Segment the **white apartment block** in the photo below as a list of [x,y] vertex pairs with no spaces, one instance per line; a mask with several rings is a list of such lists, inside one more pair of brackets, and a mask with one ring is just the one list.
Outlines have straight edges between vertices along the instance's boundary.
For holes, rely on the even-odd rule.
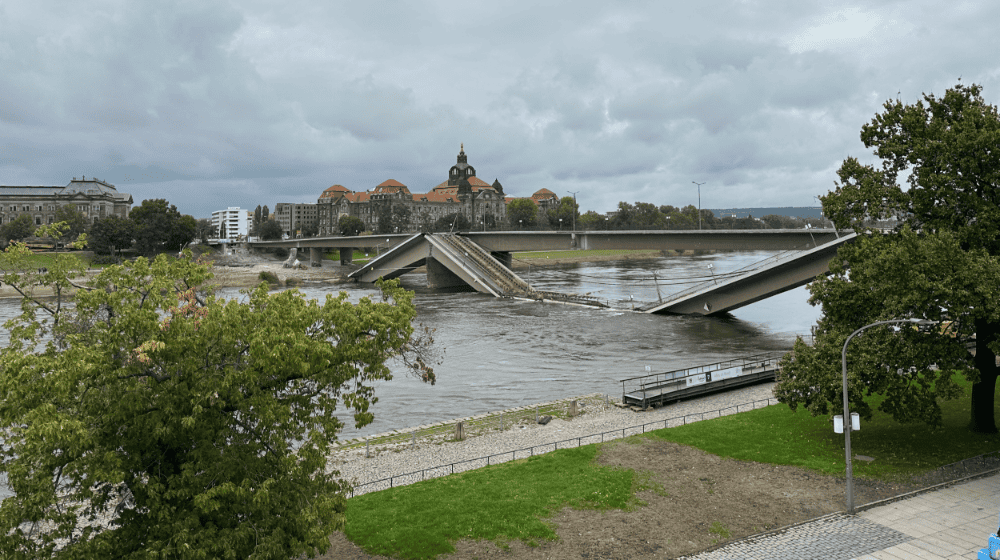
[[[212,214],[212,221],[215,227],[215,236],[221,239],[238,240],[247,238],[249,234],[252,221],[253,212],[236,207],[230,207],[225,210],[214,211]],[[223,223],[225,226],[225,234],[221,236]]]

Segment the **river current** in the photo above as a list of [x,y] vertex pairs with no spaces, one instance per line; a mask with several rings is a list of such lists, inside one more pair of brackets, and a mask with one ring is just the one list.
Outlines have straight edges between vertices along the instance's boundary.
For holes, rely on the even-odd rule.
[[[809,294],[804,286],[744,307],[723,318],[653,315],[629,312],[632,302],[650,302],[658,299],[654,271],[663,297],[691,286],[689,278],[711,278],[769,257],[773,252],[755,252],[666,257],[645,261],[617,261],[552,267],[539,264],[518,273],[537,289],[567,293],[588,294],[619,308],[611,309],[497,299],[479,293],[444,293],[427,291],[423,274],[405,274],[400,281],[416,293],[417,321],[435,330],[435,344],[444,351],[442,362],[435,369],[438,381],[432,387],[400,371],[393,380],[377,385],[378,402],[373,408],[376,421],[362,429],[354,429],[351,417],[344,417],[347,428],[341,438],[350,438],[564,398],[595,393],[621,395],[621,379],[645,374],[647,365],[653,372],[711,363],[767,351],[789,349],[797,335],[806,335],[822,313],[807,303]],[[369,287],[350,285],[325,288],[307,287],[302,291],[319,298],[332,291],[347,290],[354,300],[374,291]]]

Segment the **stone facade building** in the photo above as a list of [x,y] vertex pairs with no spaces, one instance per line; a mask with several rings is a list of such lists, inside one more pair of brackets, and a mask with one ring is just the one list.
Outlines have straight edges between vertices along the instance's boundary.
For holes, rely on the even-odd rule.
[[272,219],[276,220],[282,228],[282,231],[292,237],[302,230],[317,225],[318,211],[318,205],[307,203],[277,203],[274,210]]
[[74,205],[85,217],[89,223],[108,216],[128,217],[133,201],[131,194],[118,192],[114,186],[104,181],[94,178],[88,179],[82,177],[79,179],[75,178],[66,186],[0,186],[0,221],[5,224],[14,221],[19,215],[28,214],[36,226],[54,223],[56,210],[63,205]]
[[506,220],[506,207],[502,184],[496,179],[492,185],[478,178],[474,167],[468,164],[463,144],[458,155],[456,164],[449,170],[447,179],[426,193],[412,193],[407,186],[393,179],[386,180],[370,191],[356,192],[341,185],[334,185],[325,190],[318,199],[318,223],[319,235],[339,235],[338,224],[341,217],[346,215],[360,218],[368,231],[377,231],[379,215],[396,205],[400,205],[407,209],[409,214],[408,231],[427,231],[439,219],[454,213],[464,215],[475,229],[494,226]]

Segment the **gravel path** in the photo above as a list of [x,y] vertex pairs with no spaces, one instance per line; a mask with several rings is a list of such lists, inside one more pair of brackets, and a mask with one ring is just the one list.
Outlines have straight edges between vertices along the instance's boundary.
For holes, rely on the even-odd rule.
[[[660,422],[660,426],[647,426],[646,431],[661,428],[666,419],[671,427],[685,422],[700,421],[702,413],[707,418],[730,414],[750,408],[749,403],[773,398],[773,382],[708,396],[641,412],[593,403],[583,408],[580,415],[568,421],[555,418],[546,425],[526,422],[461,441],[437,441],[418,437],[416,445],[398,444],[372,448],[370,457],[365,457],[365,447],[336,451],[331,456],[329,467],[340,472],[340,476],[354,485],[355,495],[412,483],[420,480],[483,467],[554,450],[558,441],[559,448],[574,447],[602,441],[602,436],[586,437],[605,432],[616,432],[604,435],[605,440],[616,439],[626,435],[641,433],[643,424]],[[767,402],[759,402],[756,407],[766,406]]]

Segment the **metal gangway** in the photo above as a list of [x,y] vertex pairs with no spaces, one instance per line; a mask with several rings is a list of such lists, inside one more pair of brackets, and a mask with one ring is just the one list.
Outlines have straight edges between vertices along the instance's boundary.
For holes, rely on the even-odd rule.
[[711,364],[629,378],[621,380],[622,386],[622,404],[646,408],[652,405],[660,406],[668,402],[729,390],[735,388],[774,380],[778,367],[778,362],[786,351],[777,351],[748,356]]

